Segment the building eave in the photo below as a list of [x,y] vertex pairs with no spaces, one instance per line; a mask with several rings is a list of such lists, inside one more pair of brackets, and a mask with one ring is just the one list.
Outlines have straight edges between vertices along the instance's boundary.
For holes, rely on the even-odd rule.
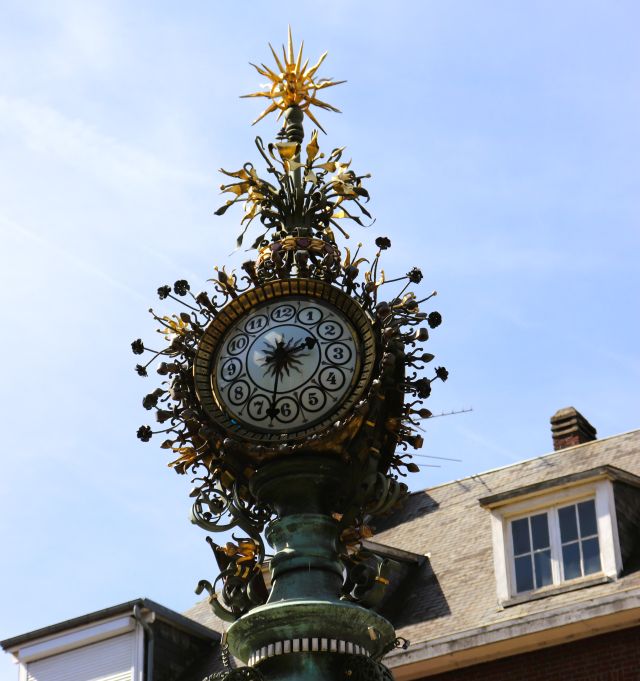
[[220,640],[220,634],[205,626],[157,603],[147,598],[138,598],[114,606],[66,620],[55,624],[0,641],[0,646],[7,652],[14,652],[26,644],[51,637],[63,632],[79,628],[100,621],[109,619],[125,613],[132,612],[135,606],[153,613],[160,619],[185,632],[197,638],[216,642]]
[[409,681],[513,655],[520,654],[640,624],[640,588],[633,588],[626,591],[557,608],[498,622],[493,624],[459,632],[413,645],[406,651],[392,653],[385,658],[385,663],[393,670],[395,681]]
[[398,562],[413,565],[420,565],[429,559],[427,555],[418,554],[367,539],[363,539],[361,542],[362,547],[384,558],[388,558]]

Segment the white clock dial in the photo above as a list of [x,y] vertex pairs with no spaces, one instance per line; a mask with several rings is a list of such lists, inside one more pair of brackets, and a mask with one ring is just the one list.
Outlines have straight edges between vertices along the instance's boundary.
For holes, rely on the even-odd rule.
[[220,408],[235,422],[253,431],[277,434],[288,434],[307,429],[324,420],[340,406],[358,378],[360,365],[358,336],[354,327],[344,314],[332,305],[320,299],[291,295],[264,303],[231,324],[222,338],[213,365],[212,383]]

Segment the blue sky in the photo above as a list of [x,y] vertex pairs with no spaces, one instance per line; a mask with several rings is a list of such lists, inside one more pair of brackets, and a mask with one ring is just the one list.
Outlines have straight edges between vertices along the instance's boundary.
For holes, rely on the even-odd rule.
[[[344,114],[321,113],[325,148],[345,145],[357,171],[371,172],[373,228],[351,230],[354,243],[387,234],[393,242],[384,266],[390,277],[418,264],[445,320],[428,345],[452,374],[429,401],[433,412],[473,406],[473,413],[427,421],[424,454],[463,459],[415,474],[409,484],[417,489],[546,453],[551,447],[548,419],[556,409],[574,404],[604,437],[639,427],[638,282],[640,139],[640,50],[636,36],[640,13],[635,2],[461,2],[300,2],[292,9],[280,3],[22,2],[3,1],[0,12],[0,294],[5,331],[1,409],[3,433],[0,519],[2,540],[0,634],[3,638],[141,595],[180,611],[192,605],[196,580],[215,574],[203,532],[187,523],[189,480],[168,470],[165,452],[135,439],[136,427],[147,420],[139,401],[149,384],[134,375],[130,340],[154,334],[146,312],[158,286],[185,277],[198,289],[216,265],[239,265],[247,254],[233,254],[239,212],[217,218],[219,167],[236,168],[252,158],[255,133],[271,140],[278,127],[269,119],[250,129],[261,103],[237,98],[261,82],[247,62],[268,59],[267,42],[282,43],[288,22],[312,59],[328,48],[323,74],[350,82],[331,91],[331,100]],[[18,678],[7,657],[0,662],[0,681]]]

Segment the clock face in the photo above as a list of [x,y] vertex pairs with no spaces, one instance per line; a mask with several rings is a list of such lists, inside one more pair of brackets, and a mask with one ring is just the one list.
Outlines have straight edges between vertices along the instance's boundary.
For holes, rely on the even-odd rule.
[[[203,353],[200,349],[196,363],[196,384],[204,388],[203,371],[207,372],[208,385],[199,393],[202,401],[203,393],[213,399],[216,408],[212,412],[218,421],[223,420],[226,428],[250,439],[262,441],[279,441],[300,438],[319,431],[345,415],[360,397],[370,378],[375,351],[370,322],[357,304],[339,291],[319,282],[312,282],[317,293],[331,293],[328,300],[324,296],[292,291],[287,295],[271,296],[241,312],[216,332],[215,346],[208,348],[207,338],[203,339],[205,361],[197,361]],[[301,288],[291,284],[305,284],[303,280],[289,283],[289,289]]]
[[261,305],[233,324],[224,336],[214,364],[214,390],[219,402],[232,417],[249,429],[277,433],[286,433],[311,427],[333,412],[352,388],[359,369],[359,341],[354,327],[340,311],[320,300],[313,301],[301,296],[291,296]]

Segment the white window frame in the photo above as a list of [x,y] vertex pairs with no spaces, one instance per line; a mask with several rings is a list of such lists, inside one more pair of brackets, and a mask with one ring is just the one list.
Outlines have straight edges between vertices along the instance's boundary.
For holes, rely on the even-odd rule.
[[[600,577],[614,578],[620,574],[622,567],[617,526],[613,486],[610,480],[604,479],[585,484],[570,486],[518,499],[505,500],[500,506],[491,509],[491,520],[494,563],[498,600],[501,605],[513,598],[525,598],[529,595],[533,596],[564,585],[577,584]],[[594,498],[600,551],[601,572],[569,580],[563,580],[559,556],[559,549],[561,545],[557,512],[559,508]],[[552,584],[547,586],[523,592],[516,592],[515,571],[511,527],[511,521],[544,512],[549,513],[549,529],[552,552]]]

